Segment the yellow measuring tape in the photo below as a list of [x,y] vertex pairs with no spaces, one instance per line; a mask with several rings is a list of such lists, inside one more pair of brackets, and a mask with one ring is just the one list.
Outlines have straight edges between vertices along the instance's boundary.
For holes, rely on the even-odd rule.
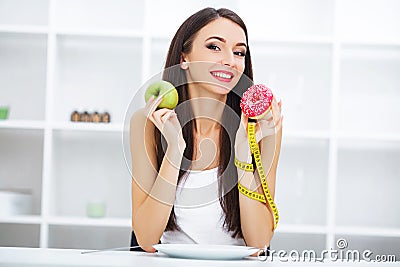
[[235,156],[234,162],[235,166],[236,166],[241,169],[249,172],[253,172],[254,170],[253,164],[250,164],[239,161]]
[[239,183],[238,184],[238,188],[241,193],[250,198],[261,202],[263,203],[267,203],[266,202],[264,195],[254,191],[251,191],[246,188]]
[[[262,165],[261,156],[258,144],[256,140],[255,133],[255,127],[256,123],[252,122],[248,122],[248,137],[251,153],[253,154],[257,169],[265,196],[256,192],[251,191],[244,187],[238,182],[238,188],[241,193],[250,198],[264,203],[268,202],[269,205],[273,213],[274,219],[274,231],[276,228],[279,220],[279,216],[277,207],[270,193],[267,182],[266,176],[267,176]],[[246,171],[250,171],[250,167],[248,165],[253,165],[245,163],[238,161],[235,157],[235,165],[241,169]],[[251,168],[251,171],[255,169]]]

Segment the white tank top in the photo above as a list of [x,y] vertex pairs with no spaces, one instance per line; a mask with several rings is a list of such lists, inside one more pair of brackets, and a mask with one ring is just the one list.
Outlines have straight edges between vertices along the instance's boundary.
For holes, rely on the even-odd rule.
[[232,238],[230,233],[223,227],[224,218],[224,214],[219,201],[218,194],[218,168],[202,171],[190,170],[186,179],[182,179],[176,191],[176,197],[174,205],[174,209],[177,223],[181,230],[175,231],[165,231],[161,238],[161,243],[190,244],[209,244],[232,245],[245,245],[244,239],[238,239]]

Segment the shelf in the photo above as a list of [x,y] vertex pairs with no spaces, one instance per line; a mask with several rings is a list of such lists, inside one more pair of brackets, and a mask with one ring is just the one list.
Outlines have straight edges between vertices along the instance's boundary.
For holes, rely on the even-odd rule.
[[51,225],[49,227],[49,247],[54,248],[81,249],[106,249],[120,247],[130,247],[130,242],[131,232],[132,230],[130,226],[125,228],[115,227],[85,226],[73,226]]
[[33,129],[31,130],[39,129],[44,130],[47,124],[52,130],[58,130],[81,131],[107,132],[122,132],[123,128],[123,124],[111,123],[95,123],[73,122],[54,122],[48,124],[44,121],[24,120],[0,120],[0,129],[28,129],[26,130]]
[[[53,225],[78,226],[89,226],[112,227],[131,227],[131,218],[111,218],[107,217],[103,218],[76,217],[58,216],[52,216],[45,219],[45,221],[49,224]],[[44,219],[42,216],[32,215],[19,215],[17,216],[0,216],[0,224],[4,223],[11,224],[40,224]]]
[[101,37],[105,37],[132,38],[139,38],[143,37],[144,33],[142,31],[134,30],[114,29],[110,30],[98,29],[94,28],[94,29],[85,28],[87,29],[73,28],[56,28],[55,31],[56,34],[62,36],[82,36]]
[[[100,201],[106,203],[106,217],[121,217],[125,218],[131,216],[130,200],[131,180],[123,155],[121,135],[117,135],[113,132],[73,131],[56,131],[53,133],[52,154],[53,154],[51,175],[52,179],[50,199],[50,214],[58,216],[73,216],[86,217],[86,204],[93,201],[99,202]],[[80,194],[75,194],[78,187]]]
[[369,134],[386,135],[397,135],[400,131],[400,124],[394,122],[398,121],[400,95],[398,91],[400,84],[400,79],[398,73],[400,66],[400,47],[388,46],[384,47],[370,46],[362,46],[348,45],[341,49],[340,95],[339,112],[339,129],[342,131],[362,131]]
[[[292,166],[289,168],[279,168],[277,175],[276,203],[280,212],[280,219],[283,224],[298,225],[310,224],[323,226],[326,225],[326,195],[328,176],[328,168],[329,140],[288,139],[283,142],[280,157],[280,166]],[[307,150],[307,156],[303,155]]]
[[345,145],[346,143],[348,147],[352,147],[357,146],[358,143],[360,143],[365,146],[368,141],[372,144],[381,144],[389,142],[400,142],[400,136],[397,134],[384,134],[386,133],[378,134],[362,132],[337,132],[336,134],[335,132],[335,137],[339,138]]
[[75,110],[97,110],[98,112],[109,111],[112,123],[122,123],[125,114],[125,110],[140,84],[142,58],[141,53],[141,49],[142,43],[140,39],[134,39],[99,37],[73,36],[58,36],[57,41],[57,67],[55,84],[54,103],[54,118],[58,121],[69,121],[71,112]]
[[334,228],[337,235],[344,235],[365,236],[370,236],[391,237],[400,237],[400,228],[391,228],[383,227],[385,228],[369,227],[364,227],[356,226],[358,227],[346,226],[338,226]]
[[42,175],[43,155],[43,143],[44,141],[43,130],[8,129],[0,129],[0,146],[2,151],[7,151],[7,153],[0,153],[1,170],[0,189],[5,188],[7,189],[29,191],[32,196],[32,214],[36,215],[40,214],[41,208],[42,183],[41,179]]
[[[52,129],[57,130],[80,131],[106,132],[111,132],[122,133],[123,128],[123,124],[109,123],[94,123],[72,122],[57,122],[49,124]],[[0,120],[0,129],[28,129],[26,130],[33,129],[45,129],[47,124],[43,121],[16,120],[3,120],[5,121]]]
[[123,124],[111,123],[95,123],[73,122],[59,122],[57,123],[52,123],[52,128],[55,130],[59,130],[80,131],[85,131],[104,132],[118,132],[122,133],[123,128]]
[[398,175],[400,168],[398,164],[400,157],[400,142],[364,141],[340,141],[338,144],[338,158],[337,185],[336,221],[336,225],[341,226],[351,226],[387,228],[385,227],[400,228],[400,217],[398,213],[400,200],[397,189],[399,186]]
[[307,224],[280,224],[276,231],[278,232],[276,233],[289,233],[308,234],[326,234],[327,232],[327,228],[326,226]]
[[42,218],[41,216],[33,215],[19,215],[17,216],[9,216],[1,217],[0,215],[0,225],[1,223],[5,223],[24,224],[41,224],[42,220]]
[[47,34],[48,32],[48,28],[44,26],[28,26],[10,25],[6,25],[2,24],[4,25],[0,25],[0,33],[11,33],[30,34]]
[[[330,132],[326,131],[286,131],[286,129],[283,129],[282,135],[283,133],[283,138],[298,139],[329,139],[331,136]],[[287,122],[285,120],[284,122],[284,127],[286,123]]]
[[76,226],[89,226],[112,227],[131,227],[131,219],[129,218],[107,218],[109,217],[101,218],[76,217],[58,216],[53,216],[48,218],[48,223],[52,225]]
[[44,129],[45,127],[45,123],[44,121],[24,120],[0,120],[0,129]]
[[40,233],[40,225],[29,224],[11,223],[0,223],[0,231],[1,235],[0,242],[0,246],[5,247],[39,247]]
[[36,120],[43,120],[45,111],[46,64],[47,51],[47,36],[31,34],[0,33],[0,89],[0,97],[1,105],[5,105],[9,106],[9,119]]

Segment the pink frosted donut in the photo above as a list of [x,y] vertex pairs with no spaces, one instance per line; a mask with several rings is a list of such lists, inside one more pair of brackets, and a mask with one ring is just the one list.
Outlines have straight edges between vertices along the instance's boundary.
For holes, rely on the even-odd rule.
[[246,116],[252,119],[259,119],[263,117],[270,111],[273,98],[273,93],[269,88],[261,84],[257,84],[259,85],[254,85],[247,89],[244,93],[241,99],[240,106],[245,116]]

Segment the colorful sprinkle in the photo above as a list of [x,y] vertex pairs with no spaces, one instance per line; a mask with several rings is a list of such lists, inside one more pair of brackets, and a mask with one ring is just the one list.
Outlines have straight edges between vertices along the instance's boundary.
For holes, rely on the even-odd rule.
[[250,118],[255,118],[255,119],[263,117],[270,109],[273,97],[272,91],[264,85],[258,84],[259,85],[254,85],[247,89],[243,95],[240,104],[241,109],[246,116]]

